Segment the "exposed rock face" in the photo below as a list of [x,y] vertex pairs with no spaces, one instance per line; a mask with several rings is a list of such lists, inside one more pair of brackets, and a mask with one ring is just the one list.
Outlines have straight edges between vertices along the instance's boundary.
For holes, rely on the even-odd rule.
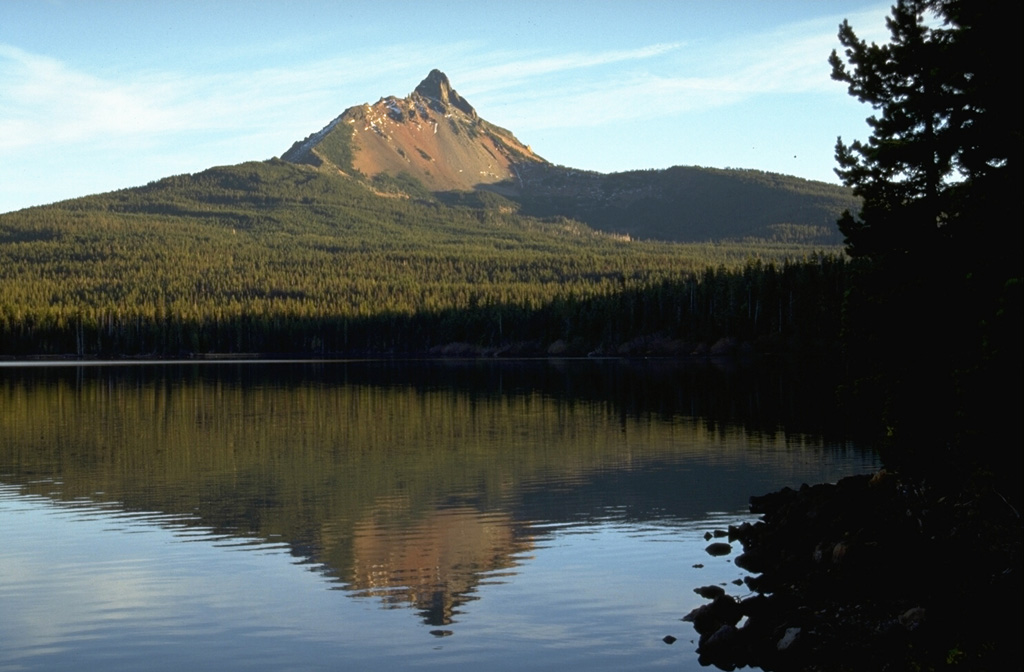
[[373,177],[382,173],[395,177],[407,173],[432,191],[469,190],[481,186],[498,185],[511,191],[518,188],[522,166],[549,165],[508,131],[481,119],[472,105],[456,92],[443,72],[435,69],[406,98],[384,97],[375,103],[350,107],[320,131],[295,144],[281,156],[284,160]]
[[447,76],[441,71],[434,69],[429,74],[416,88],[414,93],[430,100],[434,109],[444,114],[449,106],[453,106],[466,114],[473,119],[479,118],[475,109],[451,87]]

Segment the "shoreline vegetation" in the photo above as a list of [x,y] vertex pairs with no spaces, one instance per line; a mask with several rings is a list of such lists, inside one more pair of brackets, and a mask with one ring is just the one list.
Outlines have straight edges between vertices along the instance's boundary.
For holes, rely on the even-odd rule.
[[578,345],[572,351],[561,338],[545,347],[537,342],[506,343],[500,346],[485,346],[464,342],[452,342],[421,351],[411,350],[402,352],[354,351],[314,353],[299,352],[181,352],[172,354],[76,353],[29,354],[21,356],[0,355],[0,362],[57,362],[112,363],[137,361],[170,362],[207,361],[322,361],[448,359],[528,359],[541,360],[564,359],[659,359],[695,362],[752,360],[766,357],[787,358],[803,355],[817,357],[831,354],[827,348],[804,345],[799,353],[792,351],[792,344],[777,344],[773,347],[759,346],[729,337],[720,338],[712,344],[670,339],[660,336],[638,338],[607,350],[602,346],[590,349]]
[[[5,292],[39,297],[32,301],[17,297],[0,303],[0,358],[57,357],[142,357],[159,358],[284,354],[301,357],[402,356],[698,356],[743,351],[772,352],[827,348],[839,343],[844,297],[856,280],[856,264],[839,255],[813,254],[801,261],[748,261],[693,271],[672,267],[684,258],[654,258],[642,252],[628,260],[637,270],[599,270],[600,262],[576,268],[571,249],[560,259],[529,271],[533,277],[507,287],[499,280],[474,283],[466,275],[452,281],[436,277],[423,287],[414,276],[427,272],[422,260],[401,262],[397,273],[379,281],[371,278],[341,279],[332,291],[344,304],[333,305],[314,296],[318,290],[300,285],[290,292],[268,292],[244,305],[229,291],[204,291],[188,302],[153,302],[140,298],[158,291],[147,277],[132,287],[140,302],[108,301],[109,288],[96,291],[55,286],[47,274],[1,286]],[[381,301],[364,303],[354,312],[348,291],[361,282],[370,286]],[[439,305],[427,308],[422,297],[430,291]],[[82,264],[82,278],[101,264]],[[509,301],[509,294],[519,292],[521,299]],[[8,268],[25,267],[23,259]],[[656,262],[662,270],[645,267]]]

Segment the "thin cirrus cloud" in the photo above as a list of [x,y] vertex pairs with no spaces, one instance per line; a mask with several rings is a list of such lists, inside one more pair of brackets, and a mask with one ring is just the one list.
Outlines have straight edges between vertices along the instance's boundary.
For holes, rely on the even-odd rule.
[[[735,104],[759,95],[835,89],[824,60],[836,43],[835,33],[839,18],[792,24],[767,33],[710,44],[660,43],[626,49],[548,54],[488,51],[484,44],[462,43],[432,47],[434,67],[444,67],[444,62],[474,62],[479,65],[456,72],[452,83],[486,116],[488,107],[501,108],[504,122],[515,130],[598,125],[604,121],[667,115]],[[323,59],[287,67],[219,74],[176,72],[137,72],[117,80],[78,70],[55,59],[10,46],[0,46],[0,148],[11,150],[45,143],[131,140],[197,131],[243,132],[270,135],[307,111],[328,115],[316,123],[325,123],[345,107],[366,101],[340,98],[346,88],[368,92],[367,82],[394,80],[409,69],[408,59],[390,58],[386,46],[371,64],[353,57]],[[870,26],[878,23],[878,11],[851,17],[851,23]],[[408,52],[408,45],[394,46],[392,56]],[[600,110],[594,115],[572,114],[581,109]],[[654,101],[658,104],[630,105],[623,101]],[[404,94],[400,91],[377,91],[375,95]]]
[[478,92],[485,92],[517,85],[537,77],[574,71],[618,63],[656,58],[684,47],[682,43],[670,43],[668,44],[655,44],[628,50],[613,50],[597,52],[580,52],[551,56],[524,57],[506,53],[489,55],[489,60],[501,60],[501,63],[476,68],[461,76],[458,85],[467,86]]
[[[140,72],[115,80],[77,70],[59,60],[0,44],[0,76],[6,84],[0,92],[0,150],[23,149],[52,142],[85,143],[92,141],[116,142],[120,137],[135,143],[149,135],[155,139],[169,134],[201,131],[260,132],[259,127],[287,125],[289,116],[305,106],[321,107],[337,97],[347,84],[364,91],[366,84],[386,76],[393,79],[407,66],[387,65],[403,62],[398,59],[380,58],[371,70],[349,58],[326,59],[288,68],[274,68],[227,74],[192,74],[172,72]],[[513,87],[533,77],[655,56],[674,49],[679,45],[654,45],[635,50],[574,54],[510,62],[470,71],[464,81],[472,86],[475,81],[483,90],[491,86]],[[434,58],[460,60],[471,51],[471,45],[456,45]],[[332,116],[345,107],[365,101],[354,99],[336,102],[336,108],[324,112]],[[378,91],[377,96],[402,92]]]
[[[603,58],[598,54],[517,62],[478,70],[468,81],[490,80],[495,72],[506,76],[500,86],[480,87],[485,96],[478,101],[504,110],[503,124],[520,131],[596,126],[611,122],[658,118],[740,104],[768,94],[833,94],[845,97],[844,89],[831,80],[827,57],[838,44],[836,35],[841,16],[791,24],[766,33],[707,44],[656,45]],[[642,65],[589,77],[557,79],[566,71],[630,60]],[[850,16],[851,24],[872,27],[884,22],[885,8]],[[861,35],[870,40],[885,40],[883,30],[870,30]]]
[[5,83],[0,98],[0,149],[16,149],[49,142],[80,142],[96,138],[182,129],[182,117],[176,114],[174,99],[180,97],[173,84],[143,81],[116,83],[74,69],[55,59],[0,44],[0,75]]
[[266,68],[226,73],[152,71],[121,73],[116,79],[78,70],[59,60],[0,43],[0,131],[0,150],[21,150],[58,141],[79,144],[101,141],[108,144],[126,140],[136,146],[148,138],[153,142],[175,134],[199,132],[274,134],[305,110],[323,108],[331,116],[342,110],[324,107],[331,105],[350,105],[363,101],[351,100],[337,101],[338,92],[348,84],[376,81],[401,69],[401,59],[384,57],[369,65],[352,58],[336,58],[310,62],[287,68]]
[[0,77],[6,83],[0,94],[0,149],[14,150],[52,142],[85,143],[97,140],[114,143],[120,138],[128,138],[137,143],[142,136],[161,136],[182,132],[230,129],[265,108],[265,104],[252,94],[271,88],[274,77],[246,75],[235,77],[224,75],[189,75],[171,72],[145,72],[114,80],[78,70],[58,60],[0,44]]

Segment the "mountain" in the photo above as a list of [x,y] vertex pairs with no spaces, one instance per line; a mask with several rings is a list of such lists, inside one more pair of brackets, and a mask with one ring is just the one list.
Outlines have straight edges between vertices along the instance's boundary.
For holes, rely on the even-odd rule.
[[313,166],[421,196],[429,192],[451,204],[480,205],[478,192],[489,192],[509,201],[503,204],[492,197],[483,202],[534,216],[573,218],[601,231],[635,238],[685,242],[756,239],[785,243],[839,245],[843,241],[835,222],[845,209],[857,210],[860,202],[845,187],[759,171],[687,167],[605,174],[555,165],[540,157],[508,131],[481,118],[473,106],[454,89],[444,72],[434,69],[407,97],[386,96],[375,103],[350,107],[321,130],[296,143],[280,157],[285,161]]
[[[436,70],[407,97],[351,108],[277,159],[211,168],[198,173],[168,177],[145,185],[0,215],[0,358],[39,356],[188,356],[209,353],[280,353],[310,355],[489,352],[506,354],[687,353],[725,337],[778,343],[780,339],[832,341],[846,278],[843,259],[817,254],[839,250],[826,242],[836,229],[824,213],[843,205],[824,185],[757,172],[684,168],[605,175],[553,165],[537,156],[510,133],[487,122]],[[789,261],[813,258],[800,268]]]
[[545,161],[516,139],[511,133],[480,118],[474,108],[452,88],[446,75],[435,68],[406,98],[384,97],[375,103],[350,107],[321,130],[294,144],[281,158],[285,160],[368,177],[407,174],[432,191],[469,190],[483,186],[516,183],[518,166],[547,165]]

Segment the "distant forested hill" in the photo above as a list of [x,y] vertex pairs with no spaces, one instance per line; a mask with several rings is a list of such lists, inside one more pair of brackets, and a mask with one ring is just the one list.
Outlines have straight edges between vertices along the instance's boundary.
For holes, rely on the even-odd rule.
[[558,215],[577,219],[598,230],[628,235],[636,239],[652,239],[685,242],[756,239],[788,243],[839,245],[844,240],[835,223],[844,210],[857,211],[861,204],[846,187],[761,171],[688,167],[604,174],[544,164],[523,168],[524,185],[518,198],[524,214],[543,216]]
[[[714,337],[743,331],[733,319],[742,313],[764,333],[784,334],[798,319],[800,298],[786,293],[787,281],[800,275],[785,260],[816,258],[816,273],[844,266],[841,259],[817,255],[838,250],[778,241],[684,244],[630,241],[596,232],[584,224],[564,217],[537,218],[517,213],[515,204],[496,194],[472,192],[448,199],[435,197],[410,178],[355,178],[273,159],[162,179],[148,185],[0,215],[0,355],[141,355],[174,356],[212,352],[280,352],[300,354],[425,352],[455,343],[496,350],[527,342],[534,352],[545,352],[558,341],[570,353],[613,348],[646,335],[669,339]],[[770,294],[753,294],[755,278],[770,284]]]

